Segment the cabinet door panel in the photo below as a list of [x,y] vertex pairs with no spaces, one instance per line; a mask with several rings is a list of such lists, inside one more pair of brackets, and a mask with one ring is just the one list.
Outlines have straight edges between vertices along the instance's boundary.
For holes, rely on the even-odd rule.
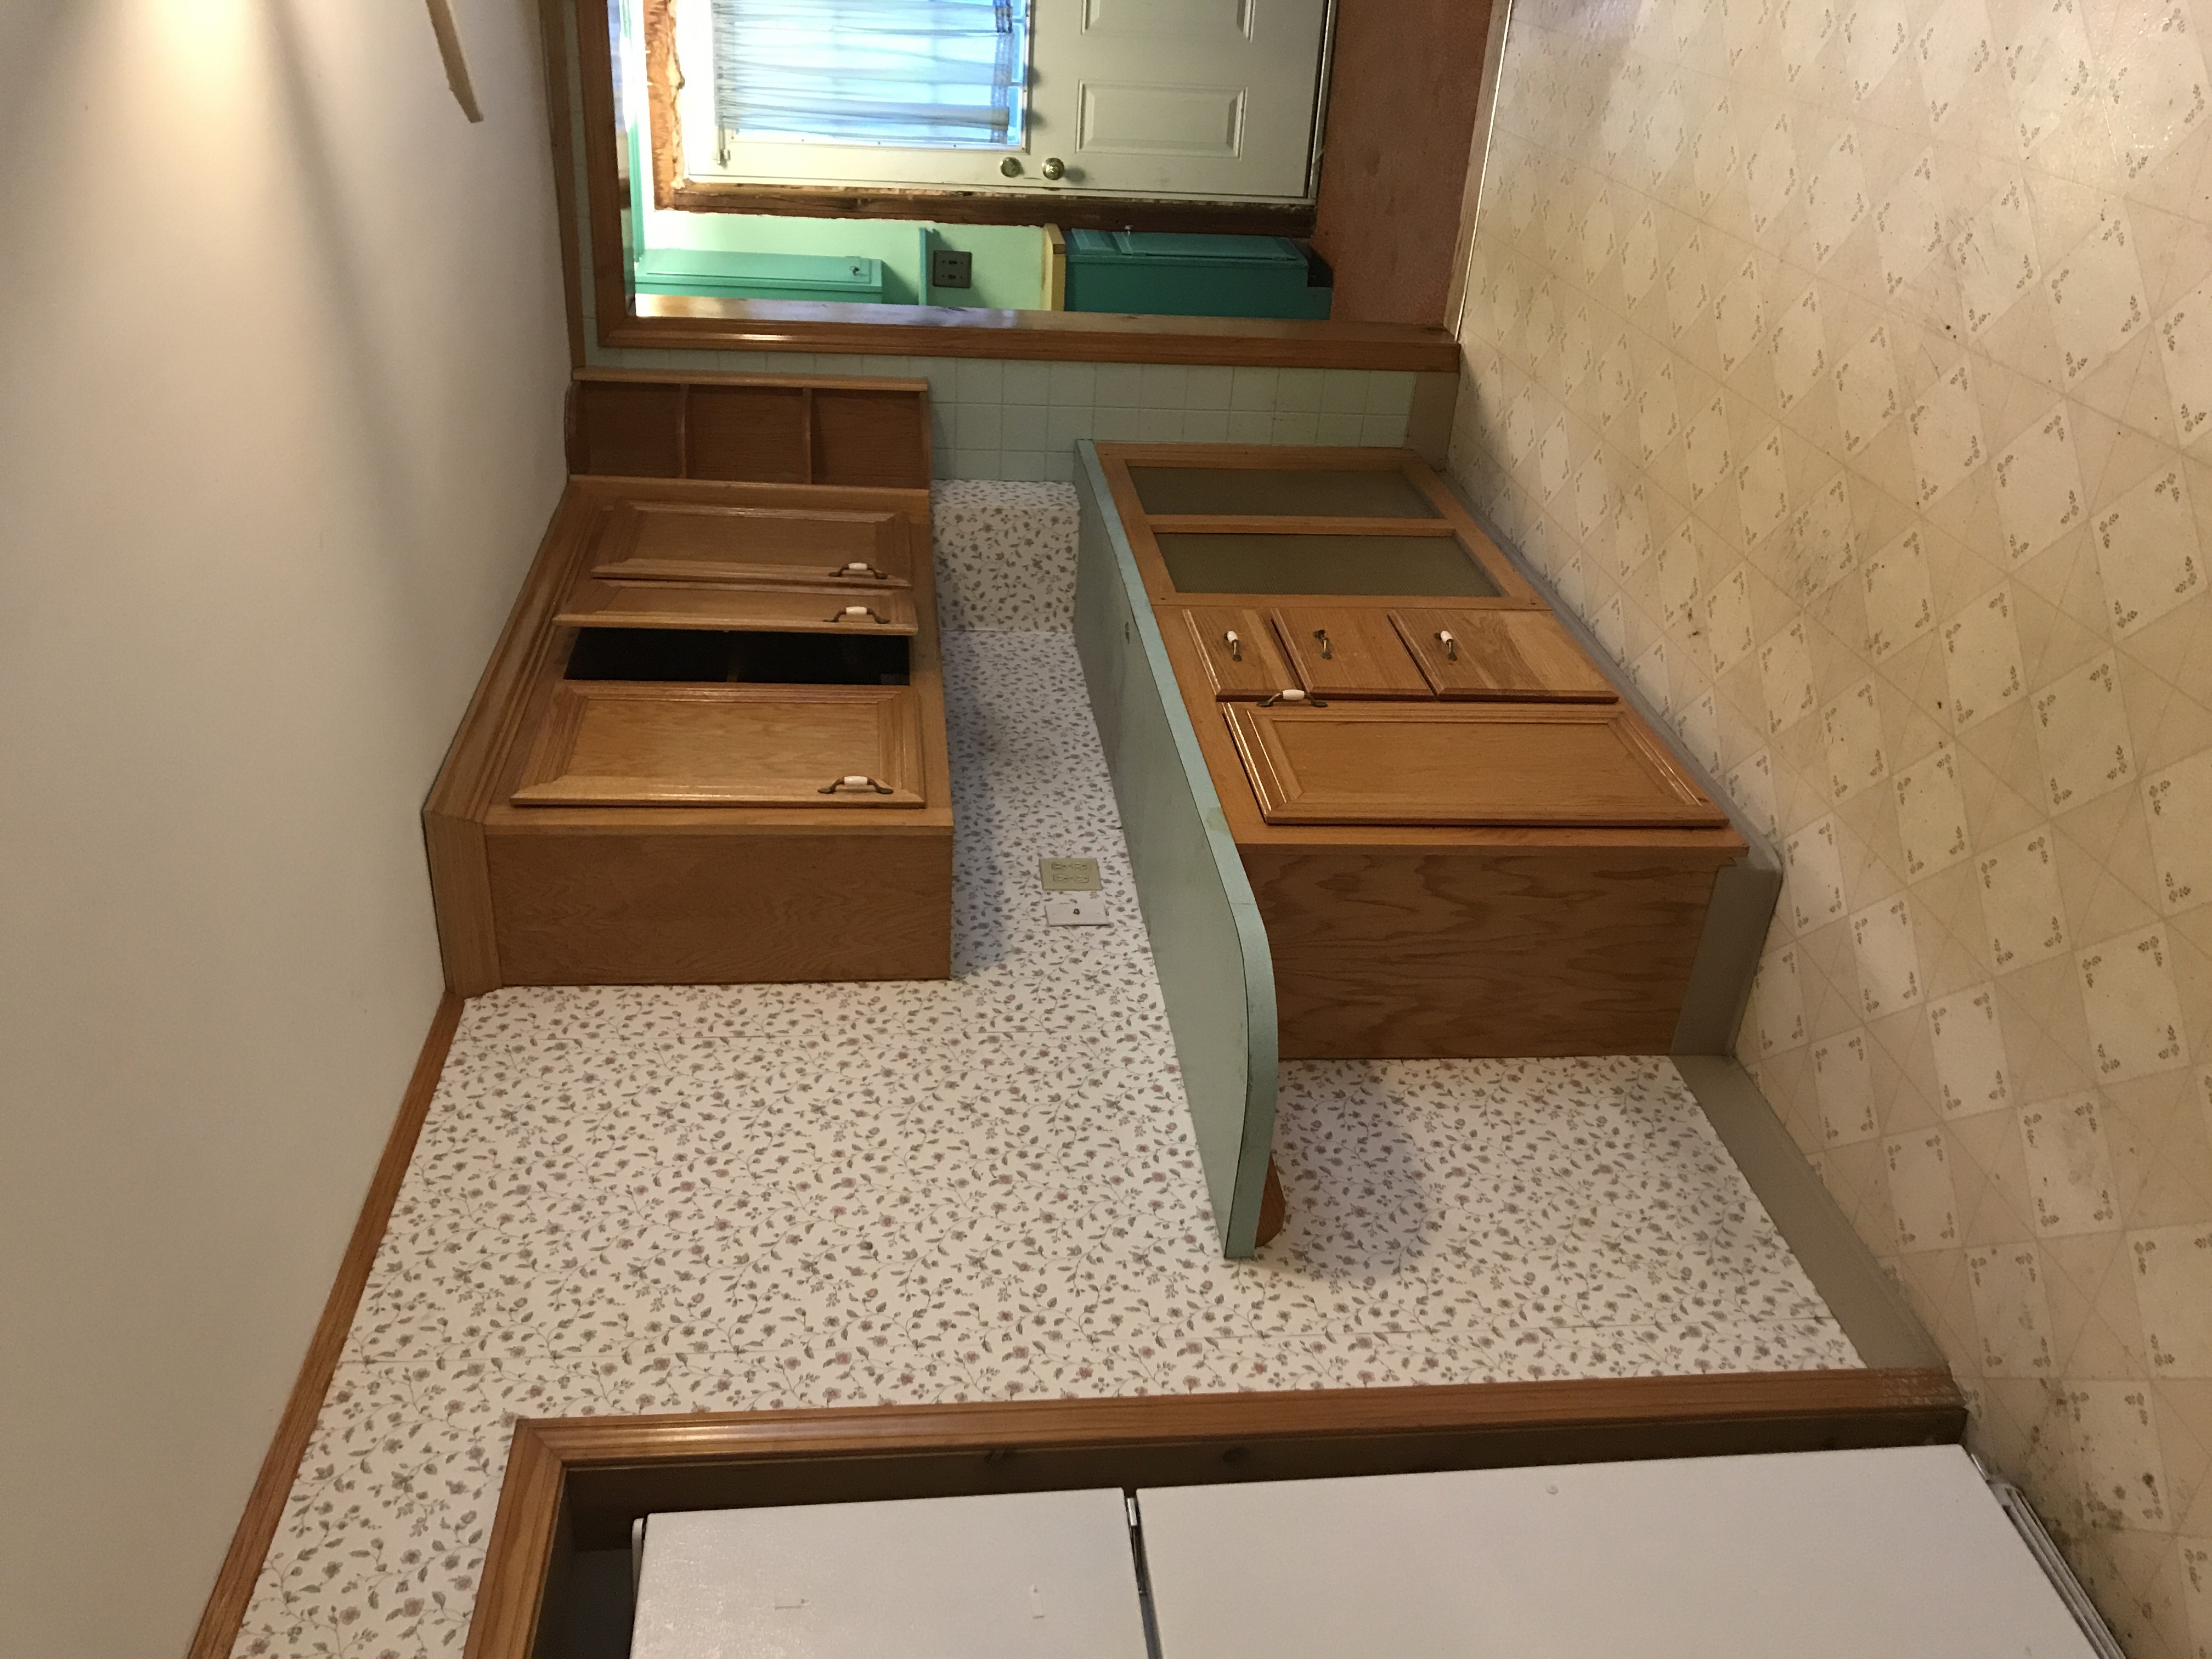
[[858,587],[905,586],[911,579],[906,519],[893,514],[721,506],[665,501],[622,501],[605,508],[596,528],[591,574],[604,579],[834,583]]
[[1322,708],[1231,703],[1224,709],[1265,819],[1271,823],[1722,827],[1727,822],[1631,712],[1616,705],[1345,704]]
[[570,680],[556,687],[513,803],[518,805],[726,805],[826,808],[917,807],[925,804],[921,702],[913,687],[692,685]]
[[849,588],[805,590],[657,581],[605,581],[587,578],[577,585],[555,621],[562,626],[825,633],[874,633],[913,635],[918,628],[910,590],[890,588],[857,593]]
[[1217,699],[1263,698],[1300,684],[1284,658],[1267,617],[1259,610],[1237,607],[1194,607],[1182,611],[1186,628],[1195,644]]
[[1322,698],[1429,698],[1431,689],[1384,611],[1344,607],[1280,607],[1273,613],[1285,650],[1306,690]]
[[1545,612],[1442,609],[1394,610],[1391,618],[1438,696],[1447,698],[1613,702],[1616,694],[1556,619]]

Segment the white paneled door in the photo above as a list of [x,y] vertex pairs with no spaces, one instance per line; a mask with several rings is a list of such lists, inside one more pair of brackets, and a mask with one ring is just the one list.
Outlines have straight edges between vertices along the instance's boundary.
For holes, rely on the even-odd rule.
[[678,0],[678,46],[685,80],[678,97],[688,174],[700,180],[961,188],[1045,196],[1065,191],[1150,198],[1294,202],[1309,198],[1330,0],[1031,0],[1025,108],[1019,139],[1002,146],[906,145],[836,138],[765,138],[726,131],[717,118],[712,63],[716,37],[708,0]]

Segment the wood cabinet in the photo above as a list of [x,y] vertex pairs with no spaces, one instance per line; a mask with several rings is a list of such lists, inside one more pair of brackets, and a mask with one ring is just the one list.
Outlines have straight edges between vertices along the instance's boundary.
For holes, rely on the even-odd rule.
[[1728,819],[1698,789],[1634,714],[1618,706],[1346,702],[1328,708],[1237,705],[1225,713],[1262,818],[1270,824],[1358,824],[1725,828]]
[[1438,697],[1517,701],[1616,701],[1616,694],[1553,616],[1540,611],[1410,608],[1392,611],[1391,622]]
[[1717,872],[1747,850],[1728,819],[1436,476],[1406,451],[1100,443],[1095,454],[1200,749],[1267,929],[1281,1056],[1521,1055],[1666,1051],[1680,1014]]
[[1431,688],[1385,611],[1339,605],[1276,608],[1272,618],[1302,687],[1312,696],[1325,698],[1403,698],[1428,696]]
[[912,687],[686,685],[567,681],[556,685],[511,802],[515,805],[801,806],[843,810],[920,807],[925,803],[920,707]]
[[576,471],[424,812],[447,981],[465,995],[509,984],[684,982],[944,977],[950,974],[952,817],[931,556],[926,385],[908,382],[621,375],[583,376],[571,400],[571,455]]

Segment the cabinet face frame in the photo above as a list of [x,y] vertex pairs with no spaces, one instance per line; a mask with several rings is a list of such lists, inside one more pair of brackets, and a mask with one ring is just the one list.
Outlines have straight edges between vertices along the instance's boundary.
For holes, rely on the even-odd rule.
[[[1325,606],[1382,610],[1439,604],[1436,593],[1376,594],[1185,592],[1176,585],[1157,538],[1163,534],[1332,535],[1382,536],[1455,540],[1498,591],[1495,597],[1450,596],[1452,607],[1475,610],[1543,610],[1543,601],[1427,465],[1413,450],[1376,447],[1101,443],[1095,446],[1151,601],[1159,609],[1187,605],[1258,607]],[[1133,466],[1301,472],[1317,471],[1398,471],[1437,513],[1431,519],[1348,517],[1306,514],[1172,514],[1147,513],[1131,473]]]

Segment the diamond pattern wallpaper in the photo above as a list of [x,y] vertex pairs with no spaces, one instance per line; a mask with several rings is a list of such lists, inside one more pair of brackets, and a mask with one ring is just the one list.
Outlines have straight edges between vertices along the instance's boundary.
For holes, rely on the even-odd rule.
[[2212,0],[1522,0],[1512,14],[1462,329],[1468,353],[1452,469],[1471,496],[1540,566],[1785,857],[1788,878],[1738,1051],[1863,1234],[1936,1333],[1975,1404],[1977,1450],[2027,1490],[2134,1656],[2212,1658]]

